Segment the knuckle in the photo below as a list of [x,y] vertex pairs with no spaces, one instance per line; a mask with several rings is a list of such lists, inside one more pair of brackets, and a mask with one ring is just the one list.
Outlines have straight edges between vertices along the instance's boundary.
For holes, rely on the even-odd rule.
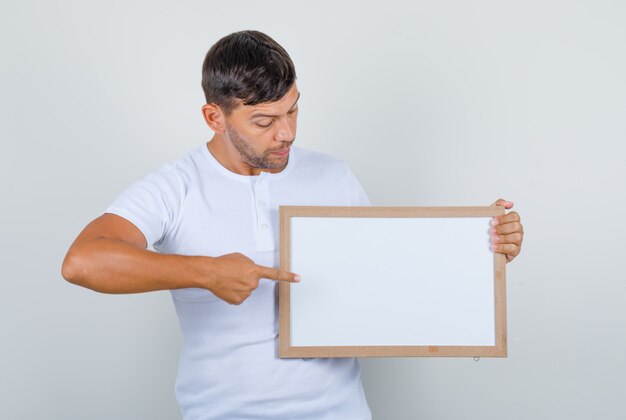
[[240,305],[246,300],[249,295],[249,293],[244,293],[244,294],[237,296],[238,297],[234,300],[234,304],[236,305]]
[[513,211],[509,213],[514,221],[520,221],[520,217],[518,213],[514,211]]

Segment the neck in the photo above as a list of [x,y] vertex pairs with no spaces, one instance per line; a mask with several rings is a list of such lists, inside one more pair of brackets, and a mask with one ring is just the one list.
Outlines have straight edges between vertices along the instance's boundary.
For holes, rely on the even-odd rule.
[[271,172],[270,170],[262,169],[253,167],[243,161],[237,149],[220,134],[215,134],[213,138],[206,144],[210,152],[219,163],[227,169],[237,174],[250,176],[254,175],[258,175],[263,171]]

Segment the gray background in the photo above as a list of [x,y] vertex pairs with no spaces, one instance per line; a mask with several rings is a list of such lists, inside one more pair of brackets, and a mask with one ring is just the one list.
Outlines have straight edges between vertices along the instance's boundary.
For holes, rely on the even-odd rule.
[[0,17],[0,139],[1,292],[0,297],[0,417],[6,419],[178,419],[173,389],[181,336],[168,292],[126,296],[101,295],[66,283],[60,276],[60,265],[67,248],[83,226],[101,212],[121,190],[150,171],[210,139],[211,133],[201,118],[200,68],[205,52],[219,37],[237,30],[253,28],[265,31],[286,47],[296,64],[302,93],[297,144],[346,159],[376,205],[484,205],[501,196],[515,202],[526,228],[524,252],[508,269],[509,358],[505,359],[363,359],[363,381],[375,419],[549,419],[624,418],[626,362],[626,285],[621,262],[624,257],[624,142],[626,138],[626,3],[613,1],[479,1],[387,2],[292,1],[242,2],[75,1],[3,2]]

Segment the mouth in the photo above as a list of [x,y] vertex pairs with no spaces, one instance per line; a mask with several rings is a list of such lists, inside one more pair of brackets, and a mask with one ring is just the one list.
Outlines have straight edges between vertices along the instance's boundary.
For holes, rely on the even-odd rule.
[[288,155],[290,150],[290,147],[288,148],[275,151],[270,152],[275,155],[283,157]]

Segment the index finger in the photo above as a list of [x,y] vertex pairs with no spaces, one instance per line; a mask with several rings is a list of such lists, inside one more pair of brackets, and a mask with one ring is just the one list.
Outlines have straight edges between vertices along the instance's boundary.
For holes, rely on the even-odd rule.
[[513,211],[499,216],[494,217],[494,219],[491,224],[494,226],[498,224],[502,224],[514,222],[518,222],[520,221],[520,217],[518,213]]
[[259,272],[260,277],[272,280],[296,283],[300,281],[301,277],[297,274],[265,266],[257,265]]

